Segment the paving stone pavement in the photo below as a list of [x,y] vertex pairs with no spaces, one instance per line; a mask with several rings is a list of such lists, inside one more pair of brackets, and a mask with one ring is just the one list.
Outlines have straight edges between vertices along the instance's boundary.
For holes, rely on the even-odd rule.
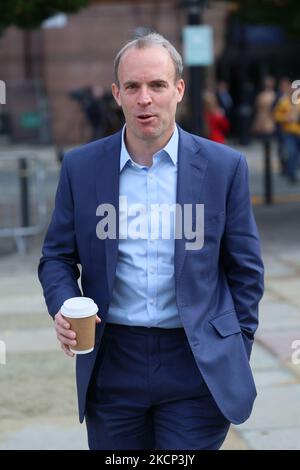
[[[38,236],[30,246],[28,254],[15,254],[11,245],[7,251],[1,246],[0,271],[0,340],[6,344],[5,365],[0,341],[0,422],[0,449],[87,449],[85,426],[78,423],[75,384],[74,361],[64,356],[58,347],[51,318],[47,315],[40,286],[36,276],[36,271],[42,238]],[[293,346],[298,341],[300,351],[300,204],[296,202],[271,206],[255,206],[255,213],[261,236],[266,272],[266,289],[260,310],[260,326],[257,332],[251,360],[258,393],[251,418],[241,425],[232,427],[221,449],[300,449],[300,354]],[[257,169],[257,159],[254,164],[250,160],[249,164],[251,176]],[[295,363],[291,362],[294,353]]]

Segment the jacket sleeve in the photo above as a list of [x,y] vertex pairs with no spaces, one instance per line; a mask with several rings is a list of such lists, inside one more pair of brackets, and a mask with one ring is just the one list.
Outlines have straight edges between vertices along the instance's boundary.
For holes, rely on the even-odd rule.
[[59,311],[62,304],[68,298],[82,295],[77,282],[80,274],[77,265],[80,261],[78,257],[74,227],[74,208],[71,185],[68,174],[68,154],[63,159],[62,167],[55,200],[55,205],[51,221],[45,238],[38,270],[39,278],[42,285],[45,299],[50,315],[53,316]]
[[241,154],[232,182],[227,199],[226,216],[226,224],[221,246],[221,256],[226,275],[238,318],[241,328],[246,349],[248,356],[250,356],[254,335],[258,325],[258,305],[263,293],[264,282],[263,277],[264,270],[261,255],[259,237],[253,213],[249,191],[248,172],[247,164],[245,159]]

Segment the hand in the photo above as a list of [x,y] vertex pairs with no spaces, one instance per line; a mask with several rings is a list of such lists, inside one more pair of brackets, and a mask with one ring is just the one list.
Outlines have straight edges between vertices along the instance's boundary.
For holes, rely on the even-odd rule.
[[[70,346],[76,346],[76,333],[70,329],[70,324],[62,315],[60,311],[54,316],[55,322],[55,328],[57,337],[61,344],[61,348],[67,356],[74,357],[74,353],[70,350]],[[96,315],[96,323],[100,323],[101,319]]]

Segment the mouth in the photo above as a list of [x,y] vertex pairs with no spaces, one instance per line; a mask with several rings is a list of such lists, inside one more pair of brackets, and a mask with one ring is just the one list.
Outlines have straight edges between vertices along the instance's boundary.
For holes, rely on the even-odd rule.
[[156,117],[155,115],[146,113],[141,114],[137,115],[137,119],[142,122],[148,122],[152,120],[152,119]]

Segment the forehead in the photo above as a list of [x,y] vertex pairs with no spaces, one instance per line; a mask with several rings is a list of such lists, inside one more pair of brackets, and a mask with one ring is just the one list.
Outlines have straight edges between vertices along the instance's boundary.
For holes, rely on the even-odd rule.
[[139,81],[148,80],[161,79],[170,80],[175,78],[175,67],[171,58],[167,50],[159,46],[151,46],[142,49],[132,48],[126,51],[120,61],[118,75],[121,83],[130,80],[135,80]]

